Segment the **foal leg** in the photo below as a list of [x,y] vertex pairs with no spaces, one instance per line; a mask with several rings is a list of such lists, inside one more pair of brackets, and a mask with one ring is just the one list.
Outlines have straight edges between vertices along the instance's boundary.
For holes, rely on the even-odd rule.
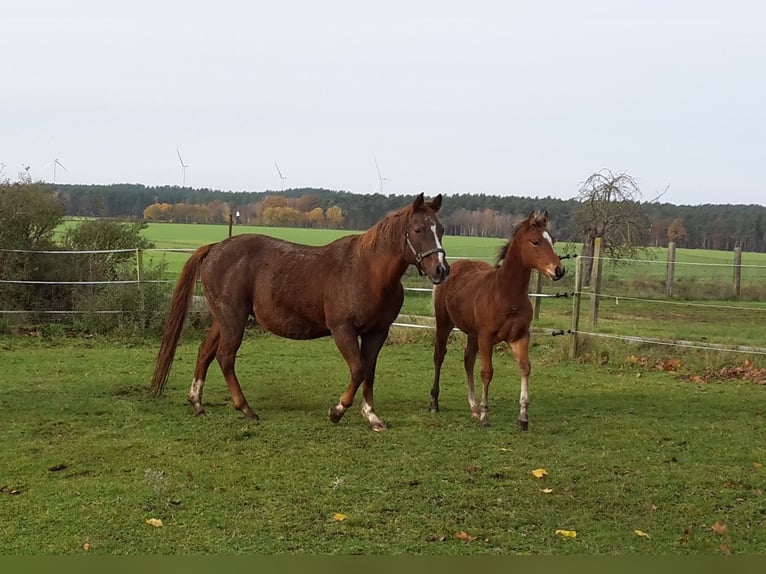
[[488,413],[489,412],[488,397],[489,388],[493,375],[492,355],[494,347],[492,337],[484,338],[479,344],[479,351],[481,355],[482,367],[481,371],[482,385],[482,397],[480,405],[480,424],[486,428],[490,425]]
[[381,349],[388,335],[388,328],[383,331],[364,335],[361,344],[361,354],[365,372],[363,387],[363,395],[362,414],[368,421],[372,430],[377,431],[383,431],[387,430],[385,423],[380,419],[374,411],[374,404],[373,389],[377,360]]
[[338,403],[329,410],[329,419],[334,423],[338,423],[348,408],[353,404],[354,398],[359,387],[364,379],[365,374],[362,362],[358,337],[356,331],[350,327],[344,326],[332,331],[332,335],[338,348],[348,365],[350,371],[351,377],[350,383],[345,391],[341,396]]
[[510,343],[510,345],[519,368],[521,384],[520,391],[520,409],[518,421],[519,430],[524,431],[528,430],[528,417],[529,393],[528,388],[531,369],[531,364],[529,358],[529,334],[516,341]]
[[208,369],[217,352],[220,338],[220,327],[218,323],[214,322],[204,341],[199,348],[193,381],[188,396],[188,400],[193,407],[195,415],[205,415],[205,410],[202,404],[202,395]]
[[474,335],[468,335],[466,346],[464,352],[464,368],[466,373],[468,390],[468,400],[472,418],[479,418],[480,415],[475,393],[474,368],[478,351],[478,338]]
[[442,318],[437,313],[436,322],[436,333],[434,343],[434,352],[433,356],[434,368],[434,379],[430,393],[431,397],[430,412],[434,413],[439,411],[439,404],[438,400],[440,392],[440,374],[443,362],[447,352],[447,344],[449,336],[454,325],[448,318]]
[[217,318],[220,323],[220,339],[216,356],[218,362],[228,386],[235,408],[243,413],[244,418],[258,420],[258,416],[249,405],[243,393],[235,371],[236,354],[241,345],[249,311],[245,308],[244,310],[228,309]]

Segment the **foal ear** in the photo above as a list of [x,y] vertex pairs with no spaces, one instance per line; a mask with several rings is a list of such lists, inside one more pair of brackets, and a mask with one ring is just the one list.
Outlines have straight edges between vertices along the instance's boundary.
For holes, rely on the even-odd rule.
[[424,203],[424,193],[421,192],[415,199],[412,204],[413,210],[416,211],[422,210]]
[[438,194],[429,204],[431,208],[434,212],[438,212],[442,204],[442,194]]
[[545,227],[547,227],[549,216],[547,210],[546,210],[539,214],[538,219],[537,219],[539,224]]

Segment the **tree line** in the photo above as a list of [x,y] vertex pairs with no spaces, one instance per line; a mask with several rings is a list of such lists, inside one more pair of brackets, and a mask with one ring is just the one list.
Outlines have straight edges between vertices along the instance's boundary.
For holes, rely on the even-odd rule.
[[[101,216],[155,220],[196,221],[211,223],[228,223],[228,215],[240,212],[239,223],[257,225],[329,227],[359,230],[368,228],[388,213],[411,201],[411,196],[354,193],[316,188],[301,188],[278,191],[246,192],[164,186],[152,187],[139,184],[77,185],[55,184],[55,190],[69,216]],[[507,237],[513,222],[535,210],[548,210],[557,241],[583,242],[583,227],[577,216],[593,195],[615,205],[636,207],[643,215],[632,239],[638,246],[666,245],[671,239],[680,247],[729,250],[737,246],[746,251],[766,252],[766,207],[759,205],[705,205],[693,206],[641,201],[639,194],[618,195],[617,202],[595,190],[598,185],[626,183],[625,174],[607,173],[570,199],[543,197],[499,196],[466,193],[448,195],[440,213],[447,234]]]

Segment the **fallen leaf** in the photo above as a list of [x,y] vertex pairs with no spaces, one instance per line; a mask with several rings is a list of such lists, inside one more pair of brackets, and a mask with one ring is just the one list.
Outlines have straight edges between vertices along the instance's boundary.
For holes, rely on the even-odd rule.
[[87,552],[88,551],[90,550],[91,546],[90,544],[86,542],[82,546],[83,550]]
[[727,525],[723,524],[718,521],[715,522],[710,528],[717,534],[722,535],[727,533]]
[[545,489],[540,489],[540,492],[544,494],[549,494],[553,492],[553,489],[551,488],[543,488]]
[[571,530],[567,530],[557,529],[556,531],[555,529],[555,534],[559,535],[566,538],[575,538],[577,535],[576,531]]
[[539,479],[548,475],[548,471],[543,468],[540,468],[532,470],[532,474],[534,477]]
[[476,537],[470,535],[464,531],[461,531],[456,533],[455,532],[454,536],[456,539],[461,540],[466,542],[470,542],[476,539]]
[[146,520],[146,524],[147,524],[154,527],[159,528],[163,527],[164,525],[161,519],[151,518]]
[[346,515],[341,513],[335,513],[332,518],[333,521],[338,522],[344,521],[346,519]]
[[752,465],[754,469],[758,469],[762,467],[762,463],[757,462],[753,462],[753,465]]
[[634,533],[639,537],[650,539],[650,535],[647,533],[640,530],[634,530]]
[[722,553],[726,555],[730,555],[731,553],[730,547],[726,544],[721,544],[719,547],[719,549]]

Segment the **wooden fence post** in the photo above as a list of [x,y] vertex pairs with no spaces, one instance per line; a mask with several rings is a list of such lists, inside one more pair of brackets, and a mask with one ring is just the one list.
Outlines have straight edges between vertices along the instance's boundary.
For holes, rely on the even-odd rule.
[[742,250],[740,246],[736,246],[734,250],[734,291],[736,299],[739,300],[741,297],[741,276],[742,254]]
[[570,348],[569,355],[571,359],[577,358],[579,352],[578,345],[578,336],[580,315],[581,299],[583,267],[583,257],[578,257],[575,261],[575,280],[573,298],[572,325],[570,336]]
[[139,299],[138,302],[138,307],[139,313],[143,319],[145,312],[145,297],[143,281],[143,250],[137,247],[136,252],[136,256],[137,274],[136,272]]
[[590,282],[591,292],[591,300],[590,313],[592,326],[597,326],[598,322],[598,314],[600,301],[601,283],[602,273],[603,267],[601,254],[602,238],[598,237],[594,239],[593,263]]
[[231,213],[229,213],[228,216],[228,237],[231,237],[232,235],[233,218]]
[[[540,294],[542,289],[542,275],[537,270],[533,270],[530,279],[530,289],[532,293]],[[541,297],[533,297],[533,320],[538,320],[539,318],[542,299]]]
[[668,257],[667,261],[666,284],[666,296],[671,299],[673,295],[674,273],[676,257],[676,246],[675,242],[671,241],[668,244]]

